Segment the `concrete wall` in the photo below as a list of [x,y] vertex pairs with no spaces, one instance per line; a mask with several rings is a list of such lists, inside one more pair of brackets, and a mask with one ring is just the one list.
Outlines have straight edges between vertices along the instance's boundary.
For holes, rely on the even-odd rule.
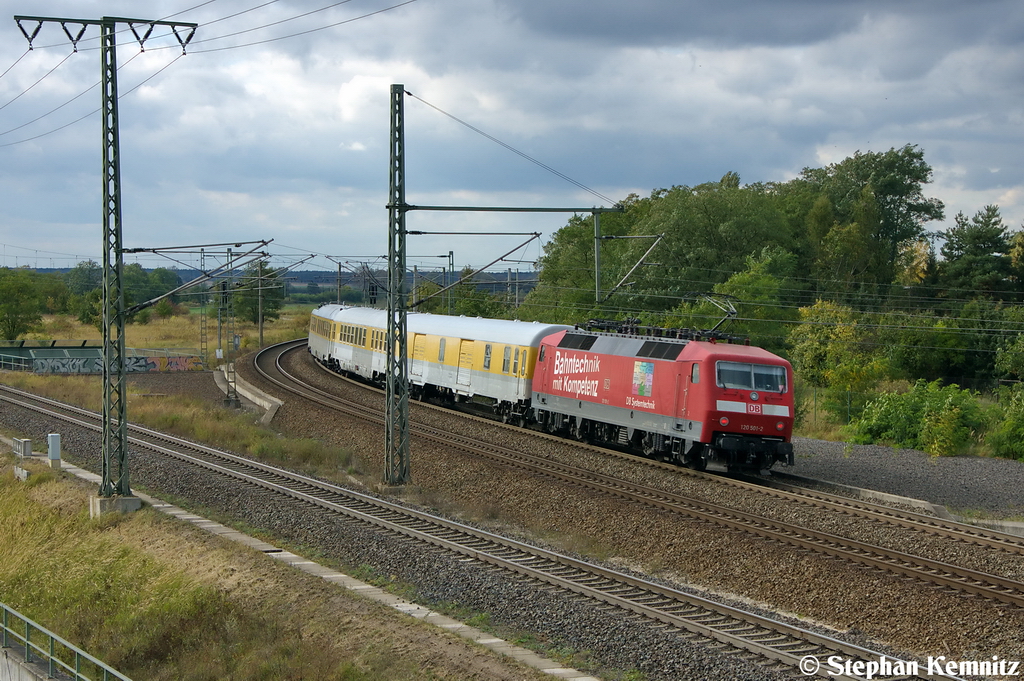
[[[195,356],[180,356],[174,357],[155,356],[151,357],[125,357],[125,367],[127,372],[132,373],[194,371],[202,371],[206,369],[201,357]],[[32,360],[33,372],[41,374],[102,374],[103,362],[102,357],[82,358],[53,357],[55,358],[37,358]]]
[[47,671],[43,669],[38,669],[31,665],[25,665],[23,656],[14,648],[0,649],[0,681],[42,681],[47,678]]

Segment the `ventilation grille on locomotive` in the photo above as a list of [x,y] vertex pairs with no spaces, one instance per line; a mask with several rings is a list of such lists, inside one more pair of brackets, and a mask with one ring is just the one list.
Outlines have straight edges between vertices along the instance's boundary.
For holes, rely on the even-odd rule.
[[566,333],[557,346],[561,348],[577,349],[582,350],[590,350],[593,346],[597,339],[597,336],[589,335]]
[[658,359],[675,360],[677,359],[683,347],[683,344],[654,341],[646,341],[637,353],[638,357],[654,358]]

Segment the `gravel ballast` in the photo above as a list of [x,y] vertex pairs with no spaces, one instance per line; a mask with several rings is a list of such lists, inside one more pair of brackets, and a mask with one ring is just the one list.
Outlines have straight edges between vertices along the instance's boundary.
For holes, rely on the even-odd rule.
[[[413,473],[422,501],[433,501],[444,510],[522,535],[533,534],[563,547],[576,540],[579,550],[668,579],[800,614],[864,645],[920,654],[998,654],[1005,659],[1021,659],[1024,619],[1019,612],[986,606],[971,599],[923,588],[886,573],[877,573],[701,523],[655,513],[566,486],[529,478],[458,454],[413,446]],[[218,508],[321,551],[349,565],[367,565],[377,572],[414,585],[428,603],[450,602],[488,614],[494,624],[536,631],[543,637],[578,650],[589,650],[607,666],[642,669],[651,678],[747,678],[739,668],[721,666],[720,657],[665,633],[632,627],[627,631],[601,617],[600,609],[567,599],[554,605],[545,601],[551,594],[528,595],[521,586],[483,570],[481,576],[465,577],[466,564],[451,565],[433,551],[413,552],[340,526],[353,524],[306,517],[299,510],[261,500],[258,493],[225,490],[193,480],[174,469],[162,472],[141,463],[133,468],[133,480]],[[927,456],[880,447],[848,447],[841,443],[798,442],[795,473],[865,487],[872,485],[842,477],[848,461],[878,461],[880,466],[860,466],[859,474],[895,485],[901,476],[887,473],[883,465],[899,461],[913,480],[913,465],[936,466]],[[696,479],[586,452],[571,444],[540,444],[502,431],[493,436],[509,446],[542,447],[547,456],[647,484],[707,498],[722,494],[739,506],[764,504],[763,500],[747,500]],[[383,437],[377,428],[361,427],[329,411],[286,404],[274,420],[278,428],[354,449],[373,467],[381,454]],[[1023,485],[1007,469],[988,485],[971,482],[996,473],[961,476],[955,483],[940,475],[929,490],[948,486],[963,499],[984,501],[964,507],[1011,515]],[[154,383],[146,392],[200,394],[219,400],[210,374],[143,378]],[[933,552],[954,559],[970,550],[922,540],[922,555]],[[988,554],[969,554],[963,560],[1013,572],[1013,558],[1001,563]],[[482,429],[457,416],[425,416],[455,431]],[[329,386],[337,381],[314,367],[305,367],[303,377]],[[801,512],[776,505],[761,512],[805,521]],[[990,503],[989,489],[1007,484],[1006,502]],[[978,467],[1018,463],[984,459],[963,459]],[[854,534],[879,532],[847,521],[839,524]],[[877,543],[907,541],[894,534],[891,538],[867,537]],[[240,375],[257,384],[248,367],[239,365]],[[810,471],[812,461],[836,477]],[[881,491],[921,497],[890,486]],[[752,678],[765,678],[761,669]],[[47,426],[34,424],[41,434]],[[381,399],[367,394],[367,402]]]
[[946,507],[953,513],[980,511],[992,517],[1024,519],[1024,463],[1008,459],[966,456],[954,457],[933,457],[920,451],[869,445],[853,445],[794,437],[796,459],[792,473],[812,478],[923,500]]

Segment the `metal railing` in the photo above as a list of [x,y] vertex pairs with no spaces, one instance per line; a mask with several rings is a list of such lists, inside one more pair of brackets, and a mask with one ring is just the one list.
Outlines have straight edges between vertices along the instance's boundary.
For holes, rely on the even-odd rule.
[[0,354],[0,369],[14,371],[32,371],[32,360],[25,357],[6,355]]
[[0,636],[3,648],[17,647],[22,653],[27,663],[35,662],[48,668],[48,677],[53,678],[58,673],[64,674],[76,681],[110,681],[116,679],[122,681],[132,681],[129,677],[122,674],[4,604],[0,602]]

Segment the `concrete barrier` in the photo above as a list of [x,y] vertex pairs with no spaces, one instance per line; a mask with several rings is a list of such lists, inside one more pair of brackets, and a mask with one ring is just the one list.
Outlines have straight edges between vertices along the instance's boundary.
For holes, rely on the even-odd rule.
[[16,648],[2,648],[0,654],[0,681],[42,681],[48,678],[48,671],[37,667],[33,664],[26,663],[23,657]]

